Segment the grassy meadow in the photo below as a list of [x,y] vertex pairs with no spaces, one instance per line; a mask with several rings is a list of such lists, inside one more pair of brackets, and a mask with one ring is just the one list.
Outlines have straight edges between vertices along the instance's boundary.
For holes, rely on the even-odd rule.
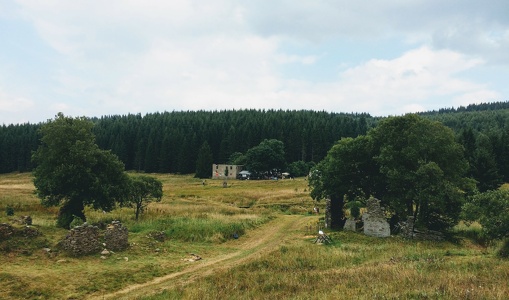
[[[34,238],[15,237],[0,242],[0,299],[272,299],[276,298],[307,299],[499,299],[509,299],[509,261],[497,258],[495,254],[498,245],[485,245],[475,240],[478,227],[458,226],[455,240],[440,242],[409,241],[396,237],[382,239],[369,237],[353,232],[328,232],[334,242],[329,245],[314,244],[319,216],[311,214],[315,204],[309,196],[306,179],[270,181],[228,181],[228,187],[223,189],[222,180],[207,180],[205,186],[200,179],[178,175],[154,175],[163,182],[164,196],[161,202],[151,203],[138,222],[134,221],[134,211],[130,208],[120,208],[108,213],[86,210],[87,220],[91,225],[119,220],[129,229],[130,248],[102,259],[99,254],[76,258],[59,251],[56,246],[68,231],[54,227],[58,208],[44,208],[35,196],[30,174],[0,174],[0,223],[8,223],[22,229],[16,222],[22,215],[31,215],[34,226],[42,234]],[[202,260],[194,262],[186,260],[192,252],[201,256]],[[14,216],[6,216],[7,207],[14,208]],[[162,231],[167,238],[160,240],[153,237]],[[234,233],[240,234],[239,239],[232,239]],[[323,203],[319,203],[320,211],[324,212]]]

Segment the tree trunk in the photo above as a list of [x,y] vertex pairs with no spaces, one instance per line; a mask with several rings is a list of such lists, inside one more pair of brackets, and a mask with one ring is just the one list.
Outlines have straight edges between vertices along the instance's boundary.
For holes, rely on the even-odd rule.
[[136,203],[135,220],[138,221],[139,216],[143,208],[142,206],[143,204],[141,201]]
[[345,219],[343,208],[344,208],[344,204],[343,197],[338,195],[333,195],[335,196],[331,196],[330,205],[331,228],[332,229],[342,229],[346,220]]
[[69,229],[70,224],[73,220],[75,216],[83,220],[83,222],[86,222],[86,218],[84,212],[84,206],[82,201],[78,200],[71,200],[64,203],[60,209],[57,220],[57,227],[60,227]]

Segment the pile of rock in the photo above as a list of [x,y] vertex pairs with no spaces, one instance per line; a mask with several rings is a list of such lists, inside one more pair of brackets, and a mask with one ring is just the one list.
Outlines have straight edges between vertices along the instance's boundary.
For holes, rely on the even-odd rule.
[[0,223],[0,240],[6,240],[13,236],[15,232],[14,227],[6,223]]
[[20,236],[28,238],[33,238],[38,236],[42,233],[35,228],[30,226],[26,226],[18,230],[17,231],[17,235]]
[[25,226],[21,228],[17,228],[12,226],[12,225],[5,223],[1,223],[0,226],[0,240],[7,240],[14,236],[30,238],[36,237],[40,235],[42,234],[37,230],[37,229],[30,226]]
[[86,223],[80,226],[77,226],[71,229],[68,234],[60,243],[60,248],[74,256],[79,256],[99,253],[105,245],[108,250],[119,251],[129,248],[128,237],[128,229],[122,225],[120,221],[114,221],[108,225],[102,237],[101,231],[97,226],[93,226]]
[[32,224],[32,220],[31,216],[21,216],[17,221],[19,224],[31,226]]
[[79,256],[91,254],[99,252],[101,249],[101,245],[99,233],[99,228],[85,223],[83,225],[75,227],[70,230],[68,234],[60,243],[60,247],[74,256]]
[[104,241],[106,246],[109,250],[118,251],[124,250],[129,247],[128,236],[128,229],[122,225],[120,221],[113,221],[109,226],[108,224],[106,231],[104,235]]
[[166,233],[163,231],[153,231],[155,232],[150,232],[147,236],[147,237],[155,240],[159,242],[164,242],[166,239]]

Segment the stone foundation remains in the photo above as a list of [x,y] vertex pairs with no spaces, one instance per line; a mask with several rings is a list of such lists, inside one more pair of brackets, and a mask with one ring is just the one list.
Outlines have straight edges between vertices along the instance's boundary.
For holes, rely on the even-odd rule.
[[89,225],[85,222],[82,226],[77,226],[70,230],[68,234],[60,243],[61,248],[73,256],[79,256],[100,253],[101,249],[103,249],[103,239],[108,250],[118,251],[127,249],[129,247],[128,238],[128,229],[122,225],[119,221],[114,221],[108,225],[103,237],[101,235],[101,230],[96,226]]
[[326,201],[325,216],[325,225],[324,223],[325,228],[330,229],[331,227],[332,220],[331,213],[331,200],[332,199],[328,198],[324,201]]
[[104,235],[104,240],[107,249],[115,251],[119,251],[127,249],[129,247],[128,238],[128,229],[121,224],[120,221],[113,221],[109,226],[108,224],[106,231]]
[[345,224],[343,228],[346,231],[357,231],[357,223],[355,219],[353,218],[348,218],[345,223]]
[[99,238],[99,228],[95,226],[89,225],[85,222],[83,225],[74,227],[70,230],[68,234],[60,243],[61,248],[69,253],[74,256],[79,256],[97,253],[101,250],[101,244]]
[[0,240],[6,240],[13,236],[15,232],[14,227],[6,223],[1,223],[0,226]]
[[440,241],[444,239],[443,234],[439,232],[430,230],[419,230],[415,229],[414,223],[415,221],[413,216],[408,216],[406,222],[399,222],[400,232],[401,236],[408,239],[425,240]]
[[390,237],[390,226],[386,218],[385,213],[383,209],[380,205],[380,200],[372,197],[366,201],[367,211],[363,214],[362,218],[364,225],[364,234],[369,236],[380,237]]

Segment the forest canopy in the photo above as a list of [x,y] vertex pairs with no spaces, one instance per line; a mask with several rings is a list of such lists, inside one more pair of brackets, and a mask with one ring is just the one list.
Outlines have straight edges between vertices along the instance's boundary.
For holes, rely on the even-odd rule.
[[[111,150],[124,164],[127,170],[131,170],[160,173],[175,173],[188,174],[197,172],[197,161],[211,161],[207,153],[206,160],[199,156],[200,150],[205,143],[209,145],[212,163],[227,163],[235,153],[245,153],[266,139],[276,139],[284,143],[285,161],[290,169],[302,165],[312,165],[321,161],[326,155],[328,150],[341,138],[364,135],[384,118],[374,117],[362,113],[356,114],[334,113],[321,111],[247,110],[226,110],[224,111],[199,111],[152,113],[144,115],[136,114],[104,116],[99,118],[88,118],[94,125],[92,129],[99,147],[104,150]],[[471,105],[455,109],[449,108],[418,114],[425,118],[440,122],[453,130],[455,137],[465,148],[465,156],[469,163],[468,175],[477,181],[480,190],[492,189],[501,183],[509,180],[509,102],[499,102]],[[32,171],[34,165],[30,158],[32,152],[36,150],[40,142],[37,129],[43,124],[0,125],[0,173]],[[206,175],[206,163],[202,162],[203,172],[202,176]]]

